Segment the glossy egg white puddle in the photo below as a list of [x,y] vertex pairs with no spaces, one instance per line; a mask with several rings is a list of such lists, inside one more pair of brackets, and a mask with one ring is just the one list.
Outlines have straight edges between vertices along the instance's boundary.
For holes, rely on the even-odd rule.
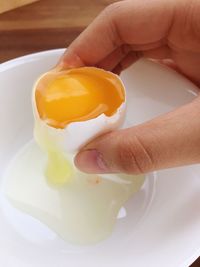
[[48,183],[44,174],[44,170],[47,160],[45,153],[41,150],[33,140],[20,151],[10,164],[5,177],[5,192],[7,197],[14,207],[18,208],[24,212],[29,214],[38,219],[58,234],[62,238],[67,241],[77,244],[90,244],[95,243],[108,237],[113,230],[119,211],[123,205],[142,185],[144,181],[144,176],[133,176],[123,175],[116,178],[114,175],[99,176],[95,175],[90,175],[82,173],[77,170],[74,170],[70,182],[63,186],[54,186]]

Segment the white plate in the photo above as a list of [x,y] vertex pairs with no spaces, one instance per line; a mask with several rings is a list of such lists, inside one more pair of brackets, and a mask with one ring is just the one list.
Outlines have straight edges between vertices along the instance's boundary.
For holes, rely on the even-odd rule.
[[[126,206],[127,215],[118,220],[112,236],[107,240],[93,247],[78,247],[68,244],[55,235],[52,231],[38,221],[15,209],[9,205],[1,193],[0,212],[0,266],[7,267],[62,267],[66,266],[79,267],[113,266],[118,267],[145,267],[149,266],[156,267],[184,267],[192,263],[200,254],[200,214],[199,210],[200,196],[200,166],[193,166],[162,171],[157,174],[156,180],[150,176],[140,192],[133,197]],[[54,50],[23,57],[0,65],[0,175],[1,179],[9,162],[20,148],[24,144],[32,138],[32,127],[33,123],[30,99],[32,85],[36,78],[42,73],[46,71],[56,63],[63,50]],[[196,88],[191,83],[184,79],[180,79],[173,71],[169,71],[148,61],[140,61],[122,75],[125,84],[128,91],[129,106],[127,120],[127,125],[140,123],[192,100],[196,94]]]

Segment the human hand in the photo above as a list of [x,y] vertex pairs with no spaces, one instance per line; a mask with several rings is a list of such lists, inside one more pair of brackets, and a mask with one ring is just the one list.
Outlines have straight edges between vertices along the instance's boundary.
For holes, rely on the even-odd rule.
[[[196,0],[132,0],[118,2],[105,9],[83,33],[73,42],[60,60],[59,65],[63,68],[86,66],[96,66],[119,73],[141,57],[145,57],[169,63],[200,86],[200,2]],[[83,171],[90,173],[107,173],[120,172],[137,174],[144,173],[158,169],[196,163],[200,163],[200,97],[197,97],[194,101],[166,114],[156,118],[146,123],[126,129],[111,132],[97,138],[83,148],[78,154],[75,159],[76,166]]]

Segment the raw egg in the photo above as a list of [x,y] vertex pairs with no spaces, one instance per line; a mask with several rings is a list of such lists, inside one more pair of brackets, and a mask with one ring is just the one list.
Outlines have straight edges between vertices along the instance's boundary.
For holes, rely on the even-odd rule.
[[100,69],[92,67],[85,67],[59,72],[50,72],[41,77],[36,83],[33,92],[33,107],[36,124],[36,140],[47,138],[49,142],[67,153],[75,152],[88,142],[93,138],[108,131],[115,129],[121,125],[124,120],[126,99],[125,96],[125,90],[122,82],[118,76],[110,72]]
[[68,181],[71,175],[71,165],[66,157],[73,154],[93,138],[108,131],[115,129],[121,125],[124,119],[125,109],[125,89],[122,82],[118,76],[110,72],[100,69],[92,67],[83,67],[59,72],[53,71],[42,76],[36,83],[33,90],[33,108],[35,119],[35,138],[37,142],[44,151],[48,153],[48,163],[46,169],[46,175],[51,183],[62,184]]
[[107,72],[101,69],[90,67],[84,67],[86,68],[74,69],[59,73],[55,75],[49,74],[39,80],[35,90],[35,100],[37,109],[40,119],[46,122],[46,124],[55,128],[63,129],[70,123],[90,120],[95,118],[104,113],[108,117],[110,117],[116,113],[121,104],[125,102],[125,92],[121,80],[115,75],[113,73]]
[[55,231],[62,238],[73,243],[86,245],[96,243],[108,237],[111,233],[115,224],[119,211],[127,200],[140,188],[144,180],[144,175],[136,177],[128,175],[93,175],[85,174],[76,169],[73,163],[74,154],[83,146],[93,138],[99,135],[117,128],[122,125],[125,113],[126,98],[124,85],[117,75],[94,67],[83,67],[85,68],[72,69],[64,71],[51,71],[40,77],[34,86],[32,100],[35,123],[34,135],[35,139],[22,149],[11,164],[7,174],[6,194],[14,206],[35,217]]

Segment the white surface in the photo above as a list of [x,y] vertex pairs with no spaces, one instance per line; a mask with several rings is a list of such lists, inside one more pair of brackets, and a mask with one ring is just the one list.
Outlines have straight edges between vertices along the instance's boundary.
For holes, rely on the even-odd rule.
[[[161,267],[186,267],[200,255],[200,214],[199,210],[200,196],[200,167],[197,165],[189,167],[179,168],[158,172],[156,181],[148,179],[143,189],[127,205],[128,214],[120,219],[111,238],[93,247],[80,247],[72,246],[63,241],[41,223],[11,207],[1,195],[0,216],[0,266],[9,267],[62,267],[66,266],[75,267],[113,266],[118,267]],[[6,166],[22,145],[31,139],[33,123],[31,105],[31,90],[33,83],[40,74],[46,71],[54,65],[62,51],[57,50],[33,55],[11,61],[0,66],[0,120],[1,124],[0,139],[0,177],[2,178]],[[190,83],[176,75],[172,72],[146,61],[141,61],[125,72],[122,76],[127,89],[129,105],[126,125],[129,126],[133,124],[140,123],[192,100],[195,94],[195,87]]]

